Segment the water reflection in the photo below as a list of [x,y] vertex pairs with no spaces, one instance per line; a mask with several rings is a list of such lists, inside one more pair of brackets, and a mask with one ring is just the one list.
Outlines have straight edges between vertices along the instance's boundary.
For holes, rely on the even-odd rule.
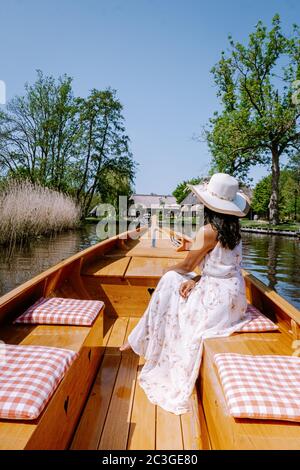
[[99,241],[96,234],[96,225],[89,224],[77,230],[72,230],[55,235],[51,237],[41,237],[35,240],[29,245],[15,251],[8,260],[8,251],[0,247],[0,296],[62,260],[70,256]]
[[[273,236],[243,232],[243,267],[249,271],[297,307],[300,308],[300,241],[295,238],[287,237]],[[7,261],[5,249],[0,250],[0,296],[58,262],[99,241],[96,232],[96,225],[92,224],[87,225],[75,231],[65,232],[49,238],[38,238],[28,246],[15,252],[11,259]]]
[[300,241],[296,238],[273,235],[275,236],[243,232],[243,265],[245,269],[251,272],[257,277],[297,307],[300,308]]

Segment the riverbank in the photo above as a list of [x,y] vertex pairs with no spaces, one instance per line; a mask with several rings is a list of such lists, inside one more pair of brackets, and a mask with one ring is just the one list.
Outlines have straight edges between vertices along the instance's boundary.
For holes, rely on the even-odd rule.
[[272,225],[266,221],[254,221],[246,219],[241,219],[240,224],[241,222],[241,230],[245,232],[249,232],[265,234],[272,235],[279,235],[296,237],[300,237],[300,224],[287,222],[276,225]]
[[300,232],[286,230],[274,229],[265,229],[257,227],[257,228],[242,227],[241,230],[243,232],[249,232],[265,234],[274,235],[278,235],[295,237],[299,237],[300,239]]
[[9,246],[12,252],[17,246],[35,239],[39,236],[58,232],[77,227],[80,220],[80,207],[68,196],[60,192],[31,183],[28,181],[12,181],[3,187],[0,192],[0,245],[4,245]]
[[244,228],[253,228],[260,229],[258,228],[264,229],[288,231],[299,232],[300,230],[300,223],[286,222],[281,223],[277,225],[273,225],[271,224],[267,221],[262,221],[258,220],[258,221],[246,219],[240,219],[241,227]]

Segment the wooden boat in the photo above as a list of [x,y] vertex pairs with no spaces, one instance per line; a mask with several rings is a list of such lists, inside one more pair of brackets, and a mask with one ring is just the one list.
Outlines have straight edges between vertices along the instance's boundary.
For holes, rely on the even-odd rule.
[[[89,248],[65,260],[0,298],[1,340],[10,344],[41,345],[68,348],[78,352],[79,356],[68,371],[40,418],[33,422],[24,422],[4,420],[0,421],[0,449],[7,449],[173,449],[299,449],[300,435],[300,424],[288,422],[236,419],[229,415],[220,383],[213,362],[213,355],[218,352],[233,352],[249,354],[269,354],[292,355],[291,340],[299,334],[300,312],[248,272],[244,272],[248,299],[279,325],[279,332],[234,334],[230,337],[206,340],[200,375],[192,396],[192,412],[179,416],[169,413],[149,402],[137,382],[137,375],[144,362],[132,352],[120,353],[119,348],[144,312],[153,291],[164,269],[186,256],[189,240],[171,232],[168,239],[159,237],[154,241],[149,238],[149,230],[145,228],[113,237]],[[101,300],[105,301],[105,309],[91,327],[47,325],[14,325],[11,321],[41,296],[56,296],[74,298]],[[128,238],[133,235],[137,239]]]

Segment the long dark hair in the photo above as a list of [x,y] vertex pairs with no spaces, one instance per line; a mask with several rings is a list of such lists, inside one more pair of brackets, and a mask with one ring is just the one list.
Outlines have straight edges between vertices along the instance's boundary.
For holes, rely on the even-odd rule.
[[239,242],[241,238],[239,218],[236,216],[228,214],[224,214],[215,212],[204,206],[204,224],[211,224],[212,228],[217,232],[217,239],[221,244],[224,248],[234,249]]

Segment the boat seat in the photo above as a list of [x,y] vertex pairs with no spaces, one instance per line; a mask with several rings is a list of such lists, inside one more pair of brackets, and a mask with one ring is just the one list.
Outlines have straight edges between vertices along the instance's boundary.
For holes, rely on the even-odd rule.
[[300,423],[294,423],[286,421],[276,421],[245,419],[236,419],[231,416],[228,411],[223,391],[214,360],[215,353],[234,353],[256,355],[292,355],[291,340],[287,327],[281,322],[279,332],[257,333],[245,333],[223,338],[205,339],[204,344],[204,352],[198,385],[203,406],[212,449],[299,449],[300,435]]
[[122,256],[118,257],[102,256],[88,264],[83,267],[81,271],[81,276],[91,276],[100,278],[105,277],[123,278],[131,258]]
[[[148,257],[144,256],[127,256],[119,257],[106,255],[96,259],[83,266],[80,273],[84,280],[84,284],[89,294],[90,298],[103,300],[106,306],[106,312],[110,317],[123,316],[133,316],[140,317],[144,312],[149,302],[152,293],[165,269],[181,261],[177,258],[172,256],[168,257],[151,257],[148,251]],[[194,273],[200,273],[197,268]]]
[[178,263],[178,259],[171,257],[162,258],[142,257],[132,257],[126,272],[125,277],[128,280],[136,278],[159,278],[164,274],[164,270]]
[[149,246],[141,244],[141,246],[137,246],[126,252],[126,256],[135,257],[148,257],[150,256],[154,258],[164,258],[173,257],[178,262],[182,259],[187,255],[188,251],[181,251],[179,252],[175,251],[173,246],[169,247],[168,246],[156,248],[149,245]]
[[38,418],[47,404],[66,372],[77,356],[77,353],[68,349],[56,348],[41,346],[7,345],[1,347],[1,351],[0,400],[0,416],[2,419],[19,420],[33,420]]
[[[160,258],[144,257],[132,257],[125,274],[125,277],[129,282],[135,279],[159,279],[163,274],[165,270],[176,264],[180,262],[177,258],[171,257]],[[195,274],[199,274],[198,266],[195,270]]]
[[7,324],[0,329],[0,340],[9,344],[31,345],[53,347],[71,350],[78,353],[78,357],[71,366],[41,415],[38,419],[31,421],[0,420],[0,449],[10,450],[25,449],[64,449],[68,446],[80,416],[87,395],[95,377],[103,352],[103,322],[104,306],[92,326],[87,326]]

